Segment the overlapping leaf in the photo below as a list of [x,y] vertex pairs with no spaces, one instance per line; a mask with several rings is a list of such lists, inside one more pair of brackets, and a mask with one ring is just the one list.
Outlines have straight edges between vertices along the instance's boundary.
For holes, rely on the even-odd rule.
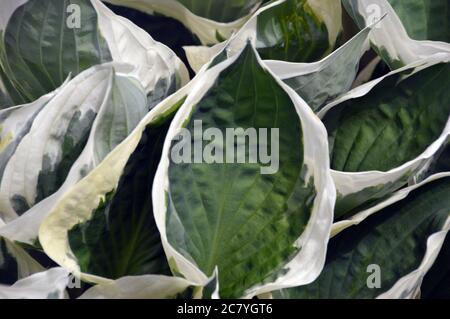
[[[416,297],[423,276],[428,270],[442,246],[445,235],[450,229],[450,207],[449,203],[450,185],[450,179],[448,175],[431,179],[418,187],[413,186],[392,204],[382,205],[378,211],[373,212],[356,225],[344,230],[331,239],[328,249],[326,264],[324,270],[316,281],[308,286],[289,289],[279,292],[277,296],[287,298],[370,298],[382,297],[399,298]],[[443,251],[444,257],[447,252]]]
[[428,57],[439,52],[450,52],[450,43],[425,40],[435,40],[448,41],[448,0],[408,0],[404,1],[392,0],[343,0],[342,4],[361,29],[386,15],[384,20],[371,36],[371,44],[377,52],[393,70]]
[[402,186],[429,161],[444,143],[448,135],[450,110],[445,107],[449,105],[447,90],[449,75],[448,55],[431,57],[427,62],[396,71],[354,90],[324,108],[322,112],[324,122],[328,130],[329,137],[331,165],[339,196],[335,214],[337,218],[351,211],[366,201],[381,199],[394,190]]
[[[66,79],[70,75],[74,76],[94,65],[111,61],[112,59],[107,43],[101,34],[98,24],[97,14],[90,1],[78,0],[63,1],[59,0],[51,0],[43,2],[39,0],[30,0],[17,7],[8,21],[5,29],[1,30],[0,59],[4,75],[3,80],[11,84],[12,91],[10,95],[16,105],[34,101],[41,96],[58,88]],[[68,12],[70,5],[80,11],[73,11],[77,16],[69,17]]]
[[178,20],[184,24],[191,32],[197,36],[204,45],[215,44],[229,37],[241,27],[249,17],[254,10],[261,4],[261,0],[238,1],[194,0],[141,0],[137,1],[123,0],[108,0],[106,1],[116,5],[124,6],[139,10],[151,14],[158,13]]
[[[325,2],[310,0],[278,0],[269,3],[257,11],[229,41],[218,44],[210,48],[193,46],[185,48],[187,56],[192,68],[197,72],[204,65],[210,63],[212,59],[216,63],[239,52],[245,45],[249,38],[253,41],[259,53],[263,59],[280,60],[295,62],[310,62],[317,61],[326,56],[334,50],[338,36],[342,27],[340,2],[333,0]],[[213,57],[226,48],[222,54],[215,58]]]

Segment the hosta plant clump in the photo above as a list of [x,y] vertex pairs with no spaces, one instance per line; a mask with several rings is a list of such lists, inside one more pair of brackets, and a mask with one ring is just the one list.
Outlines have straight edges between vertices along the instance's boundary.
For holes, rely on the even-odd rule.
[[446,0],[421,1],[281,0],[200,1],[170,0],[2,0],[0,10],[0,298],[187,298],[246,298],[313,299],[322,298],[450,298],[449,232],[450,228],[450,172],[448,162],[450,134],[450,43]]

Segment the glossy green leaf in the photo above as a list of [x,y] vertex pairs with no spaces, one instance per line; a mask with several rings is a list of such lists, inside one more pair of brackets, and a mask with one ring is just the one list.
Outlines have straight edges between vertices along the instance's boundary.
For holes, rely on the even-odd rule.
[[450,84],[450,63],[441,63],[425,69],[403,80],[397,76],[388,77],[363,97],[350,100],[335,107],[323,118],[329,132],[329,136],[332,168],[339,171],[352,172],[359,172],[375,170],[382,171],[388,171],[416,158],[434,141],[442,134],[448,120],[450,112],[450,97],[447,92]]
[[[390,289],[401,278],[419,267],[425,255],[428,236],[440,231],[450,216],[450,177],[445,177],[430,182],[414,190],[404,199],[384,208],[363,220],[360,224],[346,229],[330,240],[325,268],[319,278],[310,285],[283,290],[275,295],[279,298],[375,298]],[[379,265],[380,286],[369,288],[367,281],[374,282],[368,277],[375,272],[369,265]]]
[[169,267],[162,247],[159,233],[154,221],[152,201],[150,196],[155,172],[160,158],[163,144],[172,116],[159,123],[150,124],[143,133],[140,143],[129,159],[116,189],[107,194],[89,221],[75,226],[68,233],[71,248],[77,259],[83,272],[114,279],[125,276],[151,274],[170,274]]
[[[195,107],[190,117],[185,121],[186,129],[193,134],[195,121],[202,121],[203,129],[216,128],[225,133],[225,128],[279,128],[279,170],[272,174],[261,174],[260,169],[264,165],[260,163],[229,163],[195,164],[171,162],[168,173],[169,183],[169,201],[166,221],[168,242],[182,254],[197,265],[207,276],[211,276],[217,265],[219,275],[220,297],[241,297],[246,289],[270,279],[297,251],[294,244],[305,228],[310,216],[316,192],[311,180],[306,180],[307,169],[304,165],[304,145],[302,127],[294,105],[289,96],[270,74],[261,67],[251,47],[247,46],[236,61],[221,73],[213,85]],[[259,148],[265,142],[258,133]],[[270,151],[272,143],[269,132],[267,144]],[[221,147],[222,152],[226,155],[226,146]],[[176,145],[173,141],[171,149]]]
[[[89,0],[50,0],[46,1],[30,0],[17,8],[9,20],[2,41],[0,59],[4,74],[16,91],[9,95],[14,99],[14,103],[20,104],[24,101],[30,102],[49,92],[53,91],[63,83],[69,75],[74,76],[94,65],[104,63],[112,60],[107,43],[100,33],[97,21],[97,13]],[[70,11],[70,5],[76,5],[81,11]],[[72,14],[79,14],[79,22]],[[17,100],[17,95],[22,98]]]

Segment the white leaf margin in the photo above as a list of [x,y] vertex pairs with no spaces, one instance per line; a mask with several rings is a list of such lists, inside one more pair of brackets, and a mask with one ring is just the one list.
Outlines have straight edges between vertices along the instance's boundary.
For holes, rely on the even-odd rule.
[[[130,77],[135,77],[144,87],[147,93],[151,94],[159,80],[165,78],[169,81],[177,80],[177,88],[186,85],[189,81],[189,74],[183,62],[166,46],[153,40],[150,35],[125,18],[116,15],[98,0],[90,0],[98,15],[98,24],[104,37],[107,42],[114,61],[109,63],[118,73],[123,73]],[[82,167],[96,165],[88,151],[94,147],[91,138],[80,157],[74,164],[66,180],[58,192],[45,199],[33,207],[20,217],[16,215],[8,205],[3,208],[6,212],[8,225],[0,228],[0,234],[12,240],[32,244],[37,235],[40,222],[51,209],[53,205],[69,187],[79,180],[79,172]],[[0,111],[5,112],[23,113],[27,110],[27,117],[33,116],[32,110],[37,109],[45,102],[51,104],[75,81],[80,80],[80,75],[85,76],[97,68],[103,68],[108,63],[98,66],[94,66],[84,71],[72,80],[67,79],[65,83],[56,90],[42,97],[29,105],[16,106]],[[2,137],[0,148],[4,149],[10,141],[8,136],[9,132],[14,135],[13,130],[5,128],[7,126],[17,127],[22,122],[12,114],[1,133]],[[25,2],[6,1],[10,8],[9,14],[3,14],[6,25],[14,10]],[[98,123],[97,119],[91,132],[95,131]],[[0,198],[5,196],[2,191]],[[44,116],[39,113],[37,117]],[[47,104],[43,110],[47,109]],[[104,109],[103,105],[100,110]]]
[[[304,136],[304,161],[309,171],[308,179],[313,175],[317,195],[315,199],[312,213],[307,227],[295,243],[295,246],[301,248],[298,254],[283,267],[287,271],[273,282],[252,287],[245,292],[244,298],[250,298],[254,296],[275,290],[307,284],[315,280],[323,268],[329,236],[327,232],[331,226],[336,195],[335,188],[329,170],[328,146],[325,128],[306,103],[288,86],[279,79],[266,67],[255,51],[259,64],[269,72],[290,97],[296,109],[300,119]],[[155,176],[152,195],[154,208],[155,220],[160,232],[162,242],[167,258],[175,263],[178,271],[188,280],[202,287],[208,283],[208,276],[195,265],[176,250],[168,241],[166,230],[166,213],[167,209],[166,194],[169,189],[168,180],[169,154],[171,142],[177,134],[194,107],[211,87],[222,71],[234,63],[240,55],[238,54],[206,71],[201,80],[193,85],[192,90],[174,118],[168,132],[164,146],[162,158]]]
[[215,21],[196,15],[180,3],[174,0],[104,0],[107,2],[117,5],[129,7],[150,14],[156,12],[166,16],[174,18],[182,23],[198,37],[203,45],[210,45],[218,43],[218,40],[216,36],[217,33],[223,37],[228,38],[234,33],[241,28],[252,14],[252,12],[249,14],[235,21],[227,23],[223,23]]
[[[260,8],[255,13],[242,27],[239,31],[230,37],[228,41],[221,42],[211,47],[201,46],[183,46],[189,63],[192,69],[197,72],[205,65],[209,63],[216,55],[226,48],[228,57],[230,57],[241,51],[249,38],[256,47],[257,43],[257,21],[260,14],[289,0],[278,0],[267,4]],[[307,2],[318,16],[327,25],[329,40],[329,46],[332,47],[335,45],[342,28],[342,20],[341,16],[342,10],[340,0],[308,0]],[[292,66],[297,64],[299,69],[294,72],[300,75],[317,71],[323,62],[313,63],[291,63]],[[281,75],[274,70],[277,75]],[[327,56],[322,59],[325,60]]]
[[172,298],[192,286],[192,283],[182,278],[157,275],[143,275],[141,276],[129,276],[120,278],[112,282],[96,285],[85,292],[77,299],[163,299]]
[[[169,79],[174,74],[179,82],[179,86],[184,86],[189,80],[189,74],[185,65],[176,55],[173,51],[163,44],[156,41],[146,32],[125,18],[115,14],[99,0],[89,0],[97,13],[98,27],[107,44],[114,62],[127,63],[134,66],[134,71],[129,74],[137,77],[148,93],[152,91],[156,84],[158,79],[164,76]],[[2,0],[2,8],[0,16],[0,31],[5,29],[12,15],[17,8],[30,0]],[[153,74],[158,74],[157,78]]]
[[[36,238],[37,238],[40,224],[47,214],[66,191],[80,180],[82,170],[91,170],[99,164],[99,160],[95,154],[95,136],[102,118],[102,114],[106,111],[111,94],[112,86],[112,82],[114,74],[128,76],[127,72],[131,69],[131,65],[112,62],[95,66],[81,73],[59,91],[56,95],[41,112],[40,117],[45,121],[49,117],[48,112],[61,110],[60,101],[64,102],[67,95],[80,94],[80,85],[86,85],[86,82],[92,81],[92,76],[98,76],[103,73],[102,81],[104,88],[104,95],[100,96],[96,101],[96,105],[90,104],[97,109],[97,115],[92,125],[87,142],[80,155],[72,165],[64,182],[58,190],[48,197],[35,204],[23,214],[11,220],[7,220],[6,225],[0,226],[0,235],[11,240],[33,245]],[[99,81],[94,81],[93,85],[99,85]],[[6,196],[2,192],[0,198]],[[35,132],[39,133],[40,129]]]
[[193,83],[199,80],[199,76],[184,87],[164,100],[149,112],[128,137],[111,152],[106,157],[99,165],[83,178],[68,189],[50,207],[39,228],[39,240],[46,254],[57,263],[82,279],[89,282],[100,284],[112,284],[112,279],[81,272],[77,260],[70,248],[67,232],[76,225],[90,220],[95,209],[107,193],[116,188],[127,162],[137,146],[147,125],[158,120],[188,94]]
[[[382,185],[397,181],[408,173],[412,174],[428,164],[446,141],[450,134],[450,116],[446,125],[439,138],[432,143],[422,154],[400,166],[386,172],[378,171],[354,172],[346,172],[331,170],[332,175],[336,185],[337,190],[340,195],[345,196],[356,193],[372,186]],[[326,105],[317,115],[322,119],[328,111],[334,107],[346,101],[362,97],[368,93],[385,79],[406,71],[413,71],[408,77],[424,69],[439,63],[450,63],[450,52],[448,53],[439,53],[432,55],[391,72],[384,76],[357,87]]]
[[[408,35],[400,19],[392,7],[387,0],[343,0],[343,4],[347,9],[353,11],[348,13],[352,16],[356,14],[360,14],[366,25],[371,23],[378,18],[376,14],[382,15],[386,14],[387,16],[371,34],[371,41],[377,48],[386,50],[389,59],[388,63],[391,64],[396,61],[400,61],[406,65],[416,62],[429,56],[441,52],[450,52],[450,43],[435,41],[419,41],[411,39]],[[373,8],[378,8],[379,12],[372,11]],[[359,24],[363,21],[355,21]]]
[[56,299],[66,299],[67,297],[65,290],[69,282],[69,273],[62,268],[58,267],[46,271],[37,273],[18,281],[11,286],[0,285],[0,299],[49,299],[47,298]]
[[[419,293],[423,278],[433,265],[443,246],[446,236],[450,231],[450,208],[449,211],[449,216],[444,225],[441,231],[435,233],[429,236],[426,245],[426,253],[419,267],[415,270],[399,279],[390,289],[377,297],[380,299],[409,299],[414,298]],[[411,192],[431,182],[444,178],[450,178],[450,172],[434,174],[420,183],[414,185],[400,190],[395,193],[388,199],[372,207],[357,214],[346,220],[340,221],[333,224],[331,232],[331,236],[333,237],[346,229],[350,227],[356,226],[372,215],[391,205],[392,205],[408,197]]]
[[17,138],[19,132],[23,130],[24,125],[31,119],[55,96],[56,92],[54,91],[41,97],[35,101],[30,103],[11,107],[4,109],[0,110],[0,119],[3,119],[0,123],[0,153],[3,152],[10,143]]
[[[98,22],[100,30],[107,43],[114,61],[126,63],[133,65],[135,69],[130,75],[137,77],[148,93],[152,91],[160,78],[169,78],[175,74],[179,82],[178,87],[182,87],[189,82],[189,74],[185,65],[176,55],[172,50],[163,44],[154,40],[148,33],[124,17],[115,14],[99,0],[90,0],[98,15]],[[154,74],[158,75],[156,78]]]

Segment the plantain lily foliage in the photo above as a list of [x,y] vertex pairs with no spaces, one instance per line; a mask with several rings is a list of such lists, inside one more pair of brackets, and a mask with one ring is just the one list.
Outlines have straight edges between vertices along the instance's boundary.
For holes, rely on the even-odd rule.
[[[449,298],[450,174],[449,168],[450,116],[450,49],[448,29],[448,1],[344,0],[201,0],[2,0],[0,10],[0,298],[184,298],[284,298],[288,299],[345,298]],[[164,44],[153,39],[168,39],[154,30],[165,30],[165,23],[176,24],[198,44],[184,47],[186,55],[175,55],[183,49],[171,40]]]

